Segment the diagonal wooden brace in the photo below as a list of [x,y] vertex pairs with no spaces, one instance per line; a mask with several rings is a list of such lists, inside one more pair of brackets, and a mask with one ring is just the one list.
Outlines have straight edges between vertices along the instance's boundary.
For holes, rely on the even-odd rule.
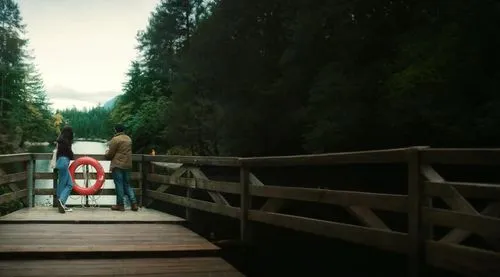
[[[261,211],[272,212],[277,212],[283,207],[285,203],[284,199],[273,198],[269,198],[265,202],[260,209]],[[264,186],[264,185],[253,173],[249,173],[249,180],[251,185],[256,186]]]
[[[218,192],[208,191],[207,190],[208,193],[215,203],[222,204],[226,206],[230,206],[229,202],[227,201],[223,195]],[[189,170],[193,175],[196,179],[206,180],[210,180],[209,179],[199,168],[194,167],[190,167]]]
[[[439,175],[432,167],[427,165],[428,166],[422,166],[422,174],[430,181],[443,183],[445,192],[444,195],[447,195],[441,197],[446,204],[453,210],[474,215],[482,215],[498,216],[500,213],[498,203],[493,203],[489,205],[480,213],[459,193],[457,189],[450,184],[446,184],[444,178]],[[452,243],[460,243],[470,236],[473,232],[456,228],[452,230],[440,240],[441,242]],[[500,250],[500,242],[490,238],[485,238],[496,250]]]
[[[181,166],[181,167],[174,171],[170,176],[171,179],[175,179],[180,177],[185,174],[188,170],[188,168],[183,166]],[[154,191],[163,193],[166,192],[170,185],[166,184],[162,184]],[[154,201],[153,199],[149,199],[147,204],[145,205],[147,206],[151,205]]]
[[348,206],[350,207],[346,207],[347,211],[352,215],[356,217],[361,223],[368,227],[386,230],[392,230],[370,209],[365,207],[359,206]]

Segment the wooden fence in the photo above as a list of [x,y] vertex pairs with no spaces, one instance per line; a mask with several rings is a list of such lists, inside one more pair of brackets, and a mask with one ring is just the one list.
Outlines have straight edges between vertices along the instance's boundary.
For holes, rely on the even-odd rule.
[[[258,157],[250,158],[134,155],[135,169],[131,178],[137,182],[136,191],[142,205],[149,205],[153,201],[161,201],[185,207],[187,220],[191,218],[191,210],[195,209],[239,219],[240,223],[240,236],[242,241],[250,241],[250,222],[259,222],[383,249],[408,255],[410,276],[424,276],[425,264],[472,276],[500,276],[500,185],[491,183],[451,182],[442,177],[435,168],[440,165],[460,166],[473,165],[496,167],[500,166],[500,149],[435,149],[424,147],[407,148],[372,151],[278,157]],[[404,164],[407,170],[407,194],[396,194],[298,187],[286,187],[263,183],[253,171],[259,168],[305,166],[350,165],[354,164],[366,165],[385,164]],[[8,185],[12,192],[0,196],[0,204],[16,199],[22,199],[27,206],[33,206],[33,195],[54,195],[54,189],[33,189],[35,179],[53,179],[53,173],[40,173],[34,171],[36,161],[50,159],[50,154],[0,155],[0,163],[24,163],[23,171],[0,176],[0,185]],[[299,201],[334,205],[342,207],[358,221],[359,225],[283,213],[281,208],[288,201]],[[407,216],[407,232],[393,230],[373,210],[387,211]],[[204,173],[203,168],[208,166],[229,168],[239,172],[239,180],[228,181],[212,180]],[[487,243],[486,247],[465,245],[464,241],[473,234],[479,236]],[[153,169],[165,163],[175,163],[181,166],[170,168],[166,173]],[[440,236],[433,232],[440,227],[450,228],[450,233]],[[268,199],[259,207],[251,200],[257,197]],[[209,200],[193,196],[195,192],[205,191]],[[484,204],[480,210],[470,202],[479,200]],[[113,195],[115,189],[104,189],[100,194]],[[448,208],[432,205],[437,200],[444,202]],[[184,194],[172,193],[178,187],[186,189]],[[104,159],[103,155],[89,155],[100,160]],[[228,201],[232,197],[237,197],[240,201]]]

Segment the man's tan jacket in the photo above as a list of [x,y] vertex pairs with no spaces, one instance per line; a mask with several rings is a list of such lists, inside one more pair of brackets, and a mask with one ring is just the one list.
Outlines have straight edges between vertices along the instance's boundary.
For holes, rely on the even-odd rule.
[[106,159],[111,160],[110,170],[113,170],[113,168],[130,169],[132,168],[132,141],[130,137],[125,134],[121,132],[116,134],[109,143],[109,148],[105,154]]

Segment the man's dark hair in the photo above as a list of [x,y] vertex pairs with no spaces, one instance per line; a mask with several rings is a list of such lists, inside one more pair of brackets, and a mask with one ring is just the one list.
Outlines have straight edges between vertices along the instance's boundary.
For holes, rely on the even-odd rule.
[[114,126],[116,132],[121,133],[119,132],[124,132],[125,128],[125,126],[121,124],[116,124],[115,127]]

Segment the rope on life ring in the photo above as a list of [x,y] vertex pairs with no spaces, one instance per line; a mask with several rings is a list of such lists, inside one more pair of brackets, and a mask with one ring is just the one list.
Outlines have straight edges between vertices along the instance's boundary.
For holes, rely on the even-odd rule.
[[[77,159],[70,165],[69,170],[73,183],[73,191],[74,191],[81,195],[92,195],[99,191],[103,185],[105,180],[105,174],[104,170],[102,166],[96,159],[86,156],[85,157],[81,157]],[[79,165],[89,165],[95,168],[97,172],[96,171],[97,177],[96,181],[92,186],[86,187],[82,187],[78,185],[75,181],[75,171]]]

